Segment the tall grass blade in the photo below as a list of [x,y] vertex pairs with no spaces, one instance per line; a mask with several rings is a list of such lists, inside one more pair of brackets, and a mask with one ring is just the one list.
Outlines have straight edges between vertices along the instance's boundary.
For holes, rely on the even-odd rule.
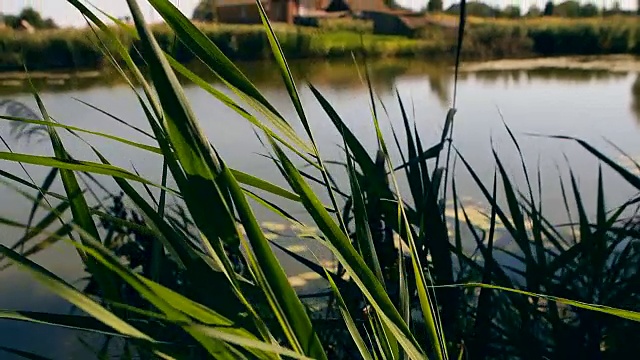
[[283,173],[293,190],[301,196],[303,204],[327,239],[327,245],[338,258],[348,272],[397,339],[407,353],[416,358],[423,358],[424,354],[418,344],[377,278],[351,244],[347,236],[331,218],[309,186],[302,178],[300,174],[288,158],[273,141],[272,145],[281,164]]
[[238,211],[239,216],[258,262],[259,268],[263,272],[270,288],[274,293],[291,327],[305,354],[320,360],[327,357],[300,300],[289,283],[285,273],[270,247],[242,191],[229,171],[226,171],[223,163],[223,177]]

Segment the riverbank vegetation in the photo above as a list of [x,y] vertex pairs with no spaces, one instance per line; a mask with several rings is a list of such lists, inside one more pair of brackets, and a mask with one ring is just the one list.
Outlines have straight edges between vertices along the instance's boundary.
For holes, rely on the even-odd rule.
[[[348,181],[338,185],[317,143],[286,59],[267,20],[263,30],[297,117],[285,119],[224,53],[166,0],[150,0],[178,37],[241,102],[235,100],[183,66],[161,48],[135,0],[128,0],[136,26],[116,35],[77,0],[68,0],[100,28],[102,49],[127,81],[149,126],[145,129],[134,128],[148,137],[150,145],[66,125],[48,115],[46,103],[34,92],[40,115],[2,116],[3,120],[44,127],[54,153],[52,157],[2,151],[0,159],[51,168],[43,183],[2,170],[2,181],[34,205],[29,220],[1,218],[3,225],[26,229],[15,246],[0,245],[3,266],[16,265],[83,312],[79,315],[2,311],[3,319],[69,327],[81,331],[106,335],[104,350],[95,351],[98,358],[108,357],[111,338],[120,339],[121,358],[153,358],[278,359],[282,358],[443,359],[465,358],[492,359],[593,358],[616,359],[639,351],[640,298],[637,197],[615,207],[607,203],[603,171],[612,171],[627,181],[630,187],[640,191],[640,178],[582,141],[567,138],[603,163],[592,175],[598,179],[597,193],[582,193],[573,173],[561,179],[568,220],[564,227],[554,226],[545,215],[539,171],[525,163],[516,137],[510,132],[514,152],[522,157],[521,182],[516,183],[504,166],[497,150],[493,154],[496,171],[488,182],[481,179],[464,157],[453,148],[456,106],[464,107],[464,100],[455,98],[434,144],[427,144],[411,118],[409,108],[399,97],[396,105],[402,113],[402,125],[389,140],[381,133],[382,109],[371,86],[371,125],[377,132],[377,147],[368,150],[318,89],[310,85],[311,93],[341,137],[345,156],[337,163]],[[177,78],[178,72],[252,124],[266,151],[265,164],[281,174],[287,189],[230,168],[203,132]],[[287,223],[313,230],[297,234],[330,251],[340,265],[334,267],[286,252],[326,280],[328,290],[314,297],[324,305],[319,311],[293,290],[272,247],[278,245],[259,225],[253,206],[263,206]],[[115,144],[158,155],[160,182],[149,181],[144,175],[116,166],[88,143],[96,162],[69,152],[62,139],[83,139],[86,133],[111,139]],[[75,247],[91,278],[82,292],[27,257],[62,241]],[[479,218],[470,216],[464,199],[458,196],[456,181],[468,175],[480,191],[487,212]],[[115,182],[122,193],[105,207],[90,180],[100,176]],[[147,68],[147,79],[121,39],[123,33],[132,39]],[[370,79],[365,59],[357,56],[365,84]],[[279,205],[286,201],[301,210],[291,214]],[[587,210],[585,197],[595,197],[595,207]],[[124,208],[123,198],[133,206],[136,215]],[[55,192],[55,182],[62,182],[64,193]],[[397,147],[399,159],[391,158],[391,146]],[[406,181],[409,190],[401,193],[399,181]]]
[[[483,60],[497,58],[515,58],[564,55],[631,54],[640,54],[640,22],[631,17],[622,17],[614,19],[559,19],[502,20],[496,21],[478,18],[469,21],[462,56],[469,60]],[[349,58],[353,52],[365,51],[369,57],[402,57],[448,61],[452,61],[455,50],[455,36],[437,27],[430,27],[416,33],[414,37],[376,35],[360,22],[353,26],[349,25],[349,21],[342,20],[338,23],[330,22],[318,28],[282,25],[274,26],[275,32],[287,57],[292,59],[337,58]],[[109,66],[108,58],[97,46],[94,32],[88,28],[45,30],[32,33],[7,29],[0,31],[0,71],[22,71],[25,67],[32,71],[98,69]],[[198,28],[232,60],[259,60],[272,59],[268,39],[259,25],[198,24]],[[195,56],[185,45],[178,41],[170,28],[163,25],[156,25],[152,29],[162,48],[172,53],[177,60],[183,63],[193,61]],[[118,38],[137,63],[141,62],[135,51],[136,42],[122,29],[112,27]]]

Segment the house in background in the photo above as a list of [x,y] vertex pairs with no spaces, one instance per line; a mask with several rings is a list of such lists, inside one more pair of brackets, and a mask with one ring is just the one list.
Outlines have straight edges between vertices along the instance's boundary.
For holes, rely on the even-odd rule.
[[361,16],[367,12],[386,12],[391,10],[383,0],[330,0],[325,9],[328,12],[348,12],[357,17]]
[[[282,22],[292,24],[296,18],[326,18],[342,16],[349,14],[356,16],[360,16],[367,11],[371,12],[389,11],[389,9],[383,0],[262,0],[262,4],[270,20],[274,22]],[[233,23],[254,24],[261,23],[260,16],[256,5],[255,0],[219,0],[215,2],[217,17],[217,21],[221,23]]]
[[[217,21],[221,23],[254,24],[261,23],[260,15],[255,0],[216,0]],[[270,21],[275,22],[283,22],[292,24],[295,16],[297,16],[299,5],[297,0],[262,0],[262,4],[267,14]]]

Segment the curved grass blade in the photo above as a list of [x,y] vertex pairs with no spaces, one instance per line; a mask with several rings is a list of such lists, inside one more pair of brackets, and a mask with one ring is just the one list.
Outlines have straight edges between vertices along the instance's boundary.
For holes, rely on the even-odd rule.
[[155,140],[154,136],[146,131],[145,131],[138,127],[132,125],[118,117],[91,104],[87,102],[77,98],[73,97],[74,100],[96,111],[97,111],[123,125],[137,132],[146,136],[147,137]]
[[271,141],[272,146],[282,166],[281,170],[294,191],[301,196],[303,204],[329,242],[325,243],[340,260],[364,294],[366,296],[407,353],[416,358],[423,358],[424,355],[408,327],[405,323],[375,275],[369,268],[350,242],[348,238],[341,229],[331,218],[309,186],[302,178],[300,174],[276,143]]
[[162,0],[149,0],[150,3],[176,33],[178,37],[196,56],[210,67],[218,77],[257,101],[274,114],[278,116],[284,123],[284,119],[278,112],[240,70],[232,63],[212,41],[208,38],[187,18],[170,1]]
[[[156,187],[160,188],[162,187],[121,168],[115,166],[107,165],[86,161],[74,160],[67,158],[62,159],[55,157],[50,157],[4,152],[0,152],[0,159],[15,162],[21,162],[29,164],[50,167],[54,167],[62,170],[73,171],[78,171],[105,175],[132,180],[138,182],[147,184]],[[168,189],[174,194],[176,191]]]
[[464,284],[442,285],[434,287],[461,287],[484,288],[529,296],[572,306],[579,308],[606,314],[633,321],[640,322],[640,312],[631,311],[602,305],[594,304],[548,295],[495,285],[476,283],[466,283]]
[[285,146],[312,165],[313,161],[306,156],[300,149],[309,152],[311,151],[307,143],[294,134],[289,131],[283,131],[292,143],[287,141],[277,134],[240,106],[224,93],[218,90],[206,81],[192,72],[187,68],[171,57],[167,57],[170,64],[177,72],[184,76],[216,98],[221,101],[224,105],[233,110],[252,124],[261,130],[273,137]]
[[37,210],[40,204],[44,198],[44,194],[48,192],[50,188],[58,174],[58,168],[52,168],[45,178],[43,182],[42,186],[40,186],[41,191],[39,191],[37,195],[34,203],[30,211],[27,222],[27,228],[23,237],[27,237],[30,228],[35,216]]
[[[182,296],[172,292],[160,285],[151,281],[123,266],[111,253],[95,240],[89,239],[86,245],[75,244],[80,247],[88,254],[126,282],[145,299],[162,312],[173,322],[179,325],[206,349],[212,355],[221,358],[233,359],[228,352],[219,353],[222,344],[218,341],[207,337],[201,332],[191,327],[192,319],[188,314],[187,309],[194,309],[192,303]],[[233,322],[214,312],[197,304],[199,311],[204,317],[194,318],[204,323],[208,318],[214,325],[223,327],[229,332],[256,339],[248,330],[232,326]],[[166,294],[172,294],[172,301]],[[260,351],[255,355],[260,356]],[[163,294],[159,293],[160,289]]]
[[71,286],[55,275],[34,262],[23,257],[19,254],[0,243],[0,253],[13,261],[23,269],[30,273],[41,283],[54,293],[78,307],[88,314],[94,317],[119,333],[130,337],[153,342],[153,339],[122,320],[102,306]]
[[199,325],[190,325],[191,328],[213,338],[245,348],[255,349],[269,353],[285,356],[288,358],[308,360],[314,359],[277,345],[270,344],[225,332],[221,331],[216,328]]
[[[270,291],[272,291],[279,306],[273,309],[283,311],[283,316],[304,353],[317,359],[325,359],[326,355],[312,324],[303,306],[289,282],[285,273],[270,247],[240,187],[223,163],[223,170],[222,174],[238,212],[242,224],[245,230],[258,266],[255,270],[259,270],[263,274]],[[269,296],[269,291],[265,289],[267,296]],[[282,328],[287,330],[286,325]],[[296,344],[292,341],[294,348]]]
[[33,124],[43,125],[61,128],[74,131],[81,132],[106,138],[124,144],[158,154],[161,154],[161,150],[155,147],[128,140],[123,138],[101,132],[93,131],[73,126],[66,125],[55,122],[38,120],[15,117],[8,116],[4,116],[0,115],[0,119],[24,123]]
[[339,308],[348,330],[360,353],[360,354],[364,360],[374,360],[370,353],[366,344],[363,339],[357,326],[354,321],[344,300],[338,288],[332,278],[327,274],[329,283],[336,300],[338,307]]

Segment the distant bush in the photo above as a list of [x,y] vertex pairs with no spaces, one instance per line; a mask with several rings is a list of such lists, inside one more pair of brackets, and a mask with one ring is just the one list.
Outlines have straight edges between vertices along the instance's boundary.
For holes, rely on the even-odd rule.
[[[487,17],[493,17],[497,16],[500,12],[500,10],[484,3],[476,1],[471,1],[466,3],[466,13],[468,16]],[[461,4],[457,3],[450,6],[445,12],[447,13],[456,15],[460,13],[460,5]]]
[[574,54],[583,55],[629,53],[633,53],[639,42],[637,34],[640,28],[640,24],[635,24],[620,22],[585,22],[576,23],[560,23],[549,25],[532,26],[529,30],[529,36],[533,41],[535,52],[544,55],[567,55]]
[[[620,17],[615,19],[598,20],[594,19],[574,20],[549,19],[545,18],[518,21],[502,20],[471,22],[466,32],[463,56],[468,59],[480,59],[533,56],[606,54],[625,53],[640,54],[640,24],[630,17]],[[405,57],[424,56],[432,58],[450,57],[455,47],[455,31],[445,31],[437,26],[430,26],[416,32],[413,38],[375,35],[370,33],[371,22],[359,20],[337,20],[333,19],[319,28],[281,25],[273,27],[288,58],[348,57],[361,50],[361,33],[364,33],[365,49],[369,55],[383,57]],[[21,71],[26,67],[31,70],[78,69],[97,69],[109,63],[95,45],[93,32],[85,29],[60,29],[39,31],[33,34],[6,29],[0,31],[0,71]],[[270,46],[261,25],[199,24],[200,29],[230,58],[241,60],[258,60],[271,58]],[[186,63],[196,60],[194,56],[182,43],[175,43],[175,36],[166,26],[158,25],[153,30],[160,45],[179,61]],[[135,49],[136,43],[127,32],[114,29],[119,37],[139,64],[144,63]]]
[[534,55],[534,45],[533,41],[529,36],[527,27],[519,24],[493,24],[487,23],[485,24],[471,26],[465,37],[463,45],[464,53],[465,57],[477,59],[500,58],[509,58],[530,56]]
[[373,33],[373,21],[348,18],[336,18],[334,19],[320,19],[318,22],[318,28],[325,31],[351,31],[361,33]]

